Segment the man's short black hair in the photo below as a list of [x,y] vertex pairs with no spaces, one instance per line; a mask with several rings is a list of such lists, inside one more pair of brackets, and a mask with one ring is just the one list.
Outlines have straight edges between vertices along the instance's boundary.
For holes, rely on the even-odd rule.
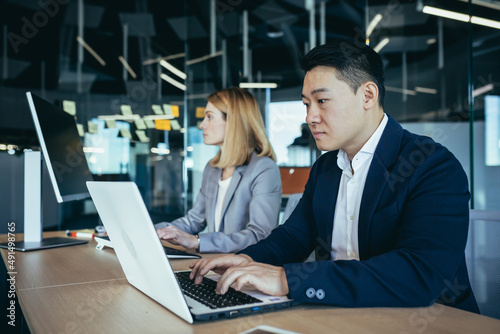
[[380,55],[370,47],[362,43],[347,39],[334,39],[322,45],[315,47],[303,57],[300,62],[303,70],[306,72],[318,66],[324,66],[336,68],[338,74],[337,78],[342,81],[346,82],[353,90],[355,94],[359,87],[364,83],[368,81],[372,81],[377,85],[379,92],[379,104],[383,109],[385,92],[383,64]]

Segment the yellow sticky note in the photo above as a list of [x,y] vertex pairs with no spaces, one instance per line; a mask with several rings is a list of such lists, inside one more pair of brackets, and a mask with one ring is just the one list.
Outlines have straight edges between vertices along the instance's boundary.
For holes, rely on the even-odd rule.
[[120,133],[121,137],[126,138],[132,139],[132,136],[129,129],[126,129],[122,128],[121,130],[120,128]]
[[168,115],[173,117],[172,106],[168,104],[163,104],[163,108],[165,115]]
[[123,115],[132,115],[133,113],[130,105],[121,105],[121,111]]
[[85,136],[83,124],[81,124],[77,123],[76,126],[77,124],[77,129],[80,137],[84,137]]
[[175,105],[171,105],[172,115],[177,118],[179,117],[179,106]]
[[145,133],[145,131],[143,130],[136,130],[136,134],[140,141],[141,142],[149,142],[149,139]]
[[181,128],[181,127],[178,121],[176,120],[171,120],[170,123],[173,131],[174,130],[180,130]]
[[171,127],[170,120],[158,119],[160,120],[155,120],[156,129],[159,130],[163,130],[170,131],[171,129]]
[[69,114],[73,116],[77,115],[76,114],[76,105],[74,101],[64,100],[62,102],[63,110]]
[[93,121],[88,121],[87,125],[88,127],[88,133],[92,134],[96,134],[98,132],[98,128],[97,124],[92,122]]
[[105,119],[105,123],[107,127],[108,128],[116,128],[116,121],[113,119],[107,119],[106,121]]
[[196,118],[204,118],[205,116],[205,109],[207,108],[203,107],[196,107]]
[[145,119],[144,121],[148,129],[149,128],[156,128],[156,126],[154,120],[150,119]]
[[162,107],[159,105],[152,105],[152,109],[155,114],[158,115],[163,115],[164,113]]
[[141,118],[137,118],[139,119],[135,119],[134,122],[136,126],[137,129],[139,130],[143,130],[147,128],[145,123],[143,119]]

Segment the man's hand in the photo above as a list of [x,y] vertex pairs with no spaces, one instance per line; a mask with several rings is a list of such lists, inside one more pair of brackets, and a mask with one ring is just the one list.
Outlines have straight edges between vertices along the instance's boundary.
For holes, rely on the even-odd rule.
[[192,271],[190,275],[190,279],[194,279],[196,284],[202,283],[202,278],[211,270],[217,273],[222,275],[228,268],[235,266],[244,265],[253,261],[249,256],[240,254],[242,255],[225,255],[214,258],[208,260],[202,259],[197,261],[190,265]]
[[217,284],[216,292],[220,294],[225,294],[233,283],[236,290],[240,290],[246,286],[256,289],[266,294],[278,296],[287,295],[289,291],[284,268],[256,262],[246,255],[241,254],[239,255],[227,255],[208,260],[200,260],[189,266],[193,269],[190,278],[195,280],[195,284],[201,283],[202,277],[212,270],[222,275]]
[[252,262],[245,265],[228,268],[218,281],[216,292],[220,294],[225,294],[228,290],[230,286],[234,284],[233,288],[238,291],[246,286],[260,291],[266,294],[276,296],[283,296],[288,294],[289,290],[284,268],[256,262]]
[[195,236],[181,230],[173,226],[168,226],[157,230],[157,233],[160,239],[162,239],[176,245],[180,245],[188,249],[198,249],[198,240]]

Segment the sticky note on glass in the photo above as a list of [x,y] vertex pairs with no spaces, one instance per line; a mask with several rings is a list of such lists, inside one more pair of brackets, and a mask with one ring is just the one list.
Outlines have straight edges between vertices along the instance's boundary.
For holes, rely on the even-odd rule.
[[85,135],[83,124],[76,123],[78,124],[76,124],[77,126],[78,133],[80,137],[84,137]]
[[93,121],[88,121],[87,126],[88,124],[88,133],[93,134],[99,133],[98,132],[98,126],[97,124],[92,122]]
[[109,120],[105,120],[105,125],[106,123],[107,128],[116,128],[116,121],[113,119],[107,119]]
[[141,118],[137,118],[139,119],[135,119],[134,122],[136,126],[137,129],[139,130],[143,130],[147,128],[147,127],[143,119]]
[[137,130],[135,131],[138,138],[139,138],[140,142],[149,142],[149,139],[145,133],[145,131],[143,130]]
[[180,130],[181,128],[181,127],[178,121],[176,120],[170,120],[170,122],[172,130]]
[[170,131],[171,129],[171,127],[170,120],[166,120],[160,119],[159,120],[155,120],[155,126],[157,130],[163,130]]
[[165,115],[166,115],[174,117],[173,115],[172,106],[168,104],[163,104],[163,108]]
[[124,138],[127,138],[132,139],[132,136],[129,129],[125,129],[123,128],[121,129],[120,130],[120,136]]
[[171,105],[172,115],[177,118],[179,117],[179,106],[175,105]]
[[203,107],[196,107],[196,118],[204,118],[205,116],[205,109],[207,108]]
[[163,115],[164,113],[162,107],[159,105],[152,105],[152,109],[155,114],[158,115]]
[[76,105],[74,101],[64,100],[62,102],[63,110],[69,114],[73,116],[77,115],[76,114]]
[[132,115],[133,113],[130,105],[121,105],[120,110],[121,108],[122,115]]
[[149,128],[156,128],[156,126],[154,120],[150,119],[145,119],[144,121],[148,129]]

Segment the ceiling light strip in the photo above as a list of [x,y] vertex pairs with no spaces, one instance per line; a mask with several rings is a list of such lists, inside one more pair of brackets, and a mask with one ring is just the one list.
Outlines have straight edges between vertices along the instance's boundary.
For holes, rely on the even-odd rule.
[[148,65],[160,62],[162,60],[170,60],[185,57],[185,53],[177,53],[179,54],[169,55],[171,56],[160,57],[143,61],[143,65]]
[[215,57],[224,55],[222,50],[205,56],[193,59],[186,61],[186,65],[189,66],[209,59]]
[[243,82],[239,84],[240,89],[241,88],[248,88],[246,89],[253,88],[269,88],[273,89],[278,87],[277,83],[270,83],[272,82],[267,83],[263,83],[255,82],[256,83],[250,82]]
[[137,77],[136,73],[135,73],[129,65],[128,63],[123,56],[118,56],[119,59],[122,64],[133,78],[136,79]]
[[366,31],[366,38],[370,38],[369,37],[375,28],[382,19],[384,17],[379,13],[377,14],[376,14],[368,25]]
[[475,16],[469,16],[469,15],[451,11],[441,9],[429,6],[424,6],[422,12],[427,14],[439,16],[464,22],[470,22],[474,24],[480,25],[497,29],[500,29],[500,22],[498,21],[488,19]]
[[390,39],[386,37],[386,38],[383,39],[372,49],[378,53],[383,48],[389,43]]
[[186,86],[183,84],[179,82],[167,75],[163,73],[160,76],[161,78],[169,83],[174,86],[184,91],[186,90]]
[[79,36],[76,37],[77,42],[81,44],[102,66],[106,66],[106,62],[87,44],[80,36]]
[[160,66],[161,65],[168,70],[179,77],[184,80],[186,80],[187,77],[185,73],[181,71],[169,63],[165,60],[161,60],[160,62]]

